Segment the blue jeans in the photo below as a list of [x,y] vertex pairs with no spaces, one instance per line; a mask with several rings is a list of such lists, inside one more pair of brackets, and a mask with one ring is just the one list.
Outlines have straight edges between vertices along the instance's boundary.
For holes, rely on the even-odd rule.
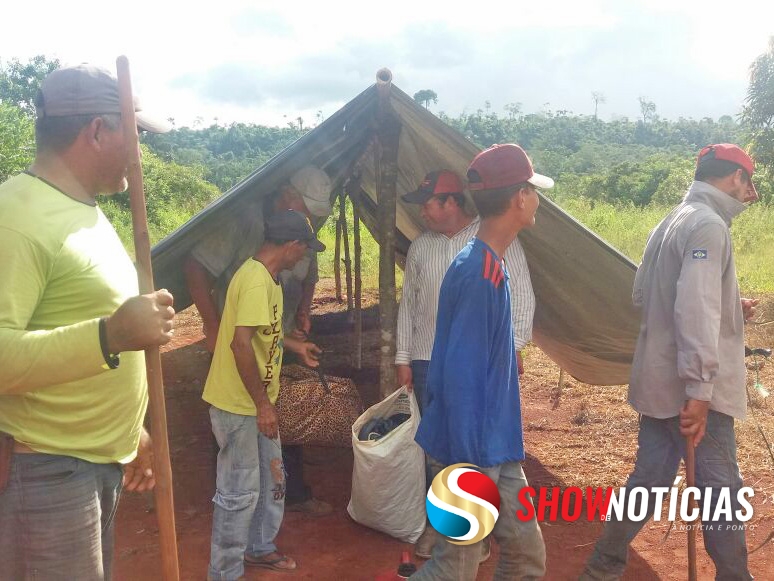
[[[497,581],[526,580],[537,579],[545,575],[545,546],[540,528],[535,517],[530,521],[522,522],[516,518],[516,511],[522,506],[518,502],[518,492],[528,484],[520,462],[509,462],[504,464],[479,469],[496,483],[501,499],[498,519],[492,532],[500,548],[500,555],[493,579]],[[439,538],[434,545],[431,559],[418,572],[411,576],[412,581],[472,581],[476,579],[482,552],[482,542],[464,546],[452,544],[444,538]],[[437,475],[445,466],[430,458],[433,476]]]
[[[626,488],[643,487],[671,487],[685,452],[685,440],[679,430],[679,416],[660,420],[642,415],[638,434],[638,450],[633,473],[629,477]],[[710,410],[705,435],[695,451],[695,465],[696,485],[703,493],[705,487],[713,487],[711,515],[718,500],[721,487],[730,487],[733,514],[740,508],[736,494],[743,485],[737,462],[733,417]],[[747,551],[743,524],[736,520],[728,522],[722,519],[711,528],[712,521],[702,522],[705,548],[716,566],[716,579],[729,580],[752,580],[747,564]],[[584,572],[584,579],[618,579],[626,567],[628,546],[649,519],[636,522],[625,519],[607,523]],[[650,494],[649,514],[653,514],[655,507],[655,497]]]
[[[421,415],[423,409],[424,399],[426,394],[427,374],[430,362],[426,360],[413,360],[410,365],[412,372],[413,387]],[[433,475],[427,456],[426,457],[425,469],[426,475],[426,488],[429,489],[432,483]]]
[[420,414],[423,410],[426,394],[427,376],[430,361],[425,360],[413,360],[410,365],[412,372],[412,379],[416,396],[420,411]]
[[258,430],[256,417],[233,414],[215,407],[209,407],[212,428],[220,449],[217,459],[216,493],[213,499],[214,505],[210,563],[208,573],[210,578],[226,581],[237,580],[244,572],[244,557],[246,553],[256,558],[277,551],[274,541],[281,525],[284,513],[285,478],[280,439],[273,440],[265,436]]
[[32,454],[13,454],[10,477],[7,487],[0,498],[0,580],[32,579],[100,581],[111,578],[113,547],[113,521],[120,494],[123,471],[119,464],[96,464],[71,457],[36,453]]

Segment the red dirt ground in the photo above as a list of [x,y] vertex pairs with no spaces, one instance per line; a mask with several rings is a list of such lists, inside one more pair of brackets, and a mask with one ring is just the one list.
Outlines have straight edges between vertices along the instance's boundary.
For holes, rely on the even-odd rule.
[[[604,388],[606,403],[600,404],[593,398],[600,392],[569,381],[559,399],[551,392],[559,370],[537,348],[527,350],[523,400],[526,447],[530,454],[524,468],[532,485],[621,485],[634,460],[636,427],[620,388]],[[209,556],[215,453],[206,406],[200,398],[209,360],[201,342],[200,321],[194,308],[178,315],[175,341],[164,350],[163,361],[173,474],[181,580],[205,579]],[[353,522],[345,511],[351,490],[352,450],[308,447],[305,454],[305,475],[316,496],[332,504],[335,512],[328,516],[313,519],[292,513],[287,514],[277,541],[280,550],[296,558],[300,567],[292,574],[247,569],[247,579],[373,580],[376,574],[396,568],[401,551],[412,547]],[[340,305],[333,300],[330,281],[323,281],[321,299],[316,299],[314,327],[318,342],[325,350],[326,373],[353,377],[367,406],[376,401],[378,388],[378,332],[364,333],[364,370],[353,370],[349,364],[352,336],[342,331],[348,326]],[[123,495],[117,518],[114,576],[118,581],[160,579],[160,559],[152,493]],[[625,580],[686,579],[686,533],[674,529],[664,543],[665,527],[651,521],[634,542]],[[547,580],[576,579],[602,528],[600,523],[541,523],[548,553]],[[774,481],[771,467],[762,462],[753,473],[746,469],[739,450],[747,485],[755,486],[753,530],[747,534],[750,550],[762,543],[774,528]],[[774,579],[774,543],[769,543],[750,557],[751,572],[757,579]],[[698,578],[713,579],[714,568],[699,539]],[[497,547],[491,560],[481,567],[478,580],[492,579]],[[610,437],[603,443],[593,436],[602,429],[623,434],[623,438]]]

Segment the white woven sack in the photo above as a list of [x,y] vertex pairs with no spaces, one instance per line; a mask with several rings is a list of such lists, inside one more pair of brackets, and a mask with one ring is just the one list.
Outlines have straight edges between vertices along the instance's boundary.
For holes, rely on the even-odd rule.
[[[423,449],[413,440],[421,418],[415,395],[404,386],[380,402],[366,410],[352,425],[352,445],[354,456],[351,499],[347,508],[349,514],[357,522],[408,543],[414,543],[423,533],[426,521],[425,457]],[[360,441],[357,434],[365,423],[374,418],[391,416],[396,413],[408,413],[411,417],[380,439],[373,441]]]

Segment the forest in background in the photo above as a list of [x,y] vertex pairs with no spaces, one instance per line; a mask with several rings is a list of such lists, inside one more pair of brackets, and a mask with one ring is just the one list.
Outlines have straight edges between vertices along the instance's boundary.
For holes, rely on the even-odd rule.
[[[736,219],[733,231],[741,286],[750,291],[774,291],[774,132],[774,38],[769,49],[751,64],[748,97],[739,112],[715,118],[669,120],[659,116],[657,104],[640,97],[641,118],[604,121],[593,115],[580,115],[567,111],[523,112],[520,103],[507,104],[502,112],[494,111],[488,102],[479,110],[453,117],[439,111],[436,116],[481,147],[508,142],[520,143],[529,153],[538,171],[555,178],[557,186],[546,195],[635,261],[639,261],[648,232],[682,196],[691,182],[697,151],[708,143],[731,142],[749,148],[758,162],[755,180],[762,200]],[[143,163],[151,239],[157,242],[312,128],[299,119],[282,128],[243,123],[177,128],[165,135],[142,135]],[[32,103],[41,79],[60,64],[41,55],[24,63],[17,60],[0,61],[0,181],[27,167],[34,155],[34,124]],[[116,194],[99,202],[125,242],[130,246],[131,230],[127,194]],[[331,260],[321,259],[323,276],[332,271],[332,245],[336,223],[331,219],[324,225],[321,237],[329,242]],[[379,251],[371,237],[364,233],[364,261]],[[430,89],[417,92],[414,99],[428,107],[435,93]],[[594,105],[605,102],[600,93],[593,93]]]

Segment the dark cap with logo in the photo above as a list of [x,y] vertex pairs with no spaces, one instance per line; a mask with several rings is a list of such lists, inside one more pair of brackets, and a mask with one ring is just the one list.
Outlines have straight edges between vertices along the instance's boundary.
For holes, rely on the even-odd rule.
[[[40,89],[42,99],[35,110],[37,118],[85,115],[121,114],[117,78],[106,69],[88,64],[82,64],[77,66],[61,68],[51,72],[44,80]],[[142,110],[137,97],[134,101],[137,125],[142,129],[154,133],[164,133],[171,130],[171,125],[162,118],[153,116]]]
[[464,188],[462,181],[456,173],[448,170],[438,170],[427,174],[417,190],[408,193],[402,196],[402,200],[407,203],[418,204],[424,204],[434,196],[462,193]]
[[266,220],[266,238],[274,241],[281,242],[300,241],[306,243],[309,248],[317,252],[321,252],[325,250],[325,246],[316,237],[312,226],[308,218],[300,212],[293,210],[283,210],[274,214]]
[[554,182],[551,178],[535,173],[531,162],[527,155],[521,147],[515,144],[497,144],[479,153],[470,164],[467,174],[470,191],[476,191],[505,188],[519,184],[529,183],[539,188],[547,189],[553,187]]
[[[720,160],[730,162],[735,164],[746,171],[751,179],[755,169],[755,165],[751,157],[742,149],[736,145],[724,143],[705,146],[699,153],[697,160],[697,168],[704,162],[712,160]],[[750,178],[750,187],[755,196],[758,196],[756,188]]]

